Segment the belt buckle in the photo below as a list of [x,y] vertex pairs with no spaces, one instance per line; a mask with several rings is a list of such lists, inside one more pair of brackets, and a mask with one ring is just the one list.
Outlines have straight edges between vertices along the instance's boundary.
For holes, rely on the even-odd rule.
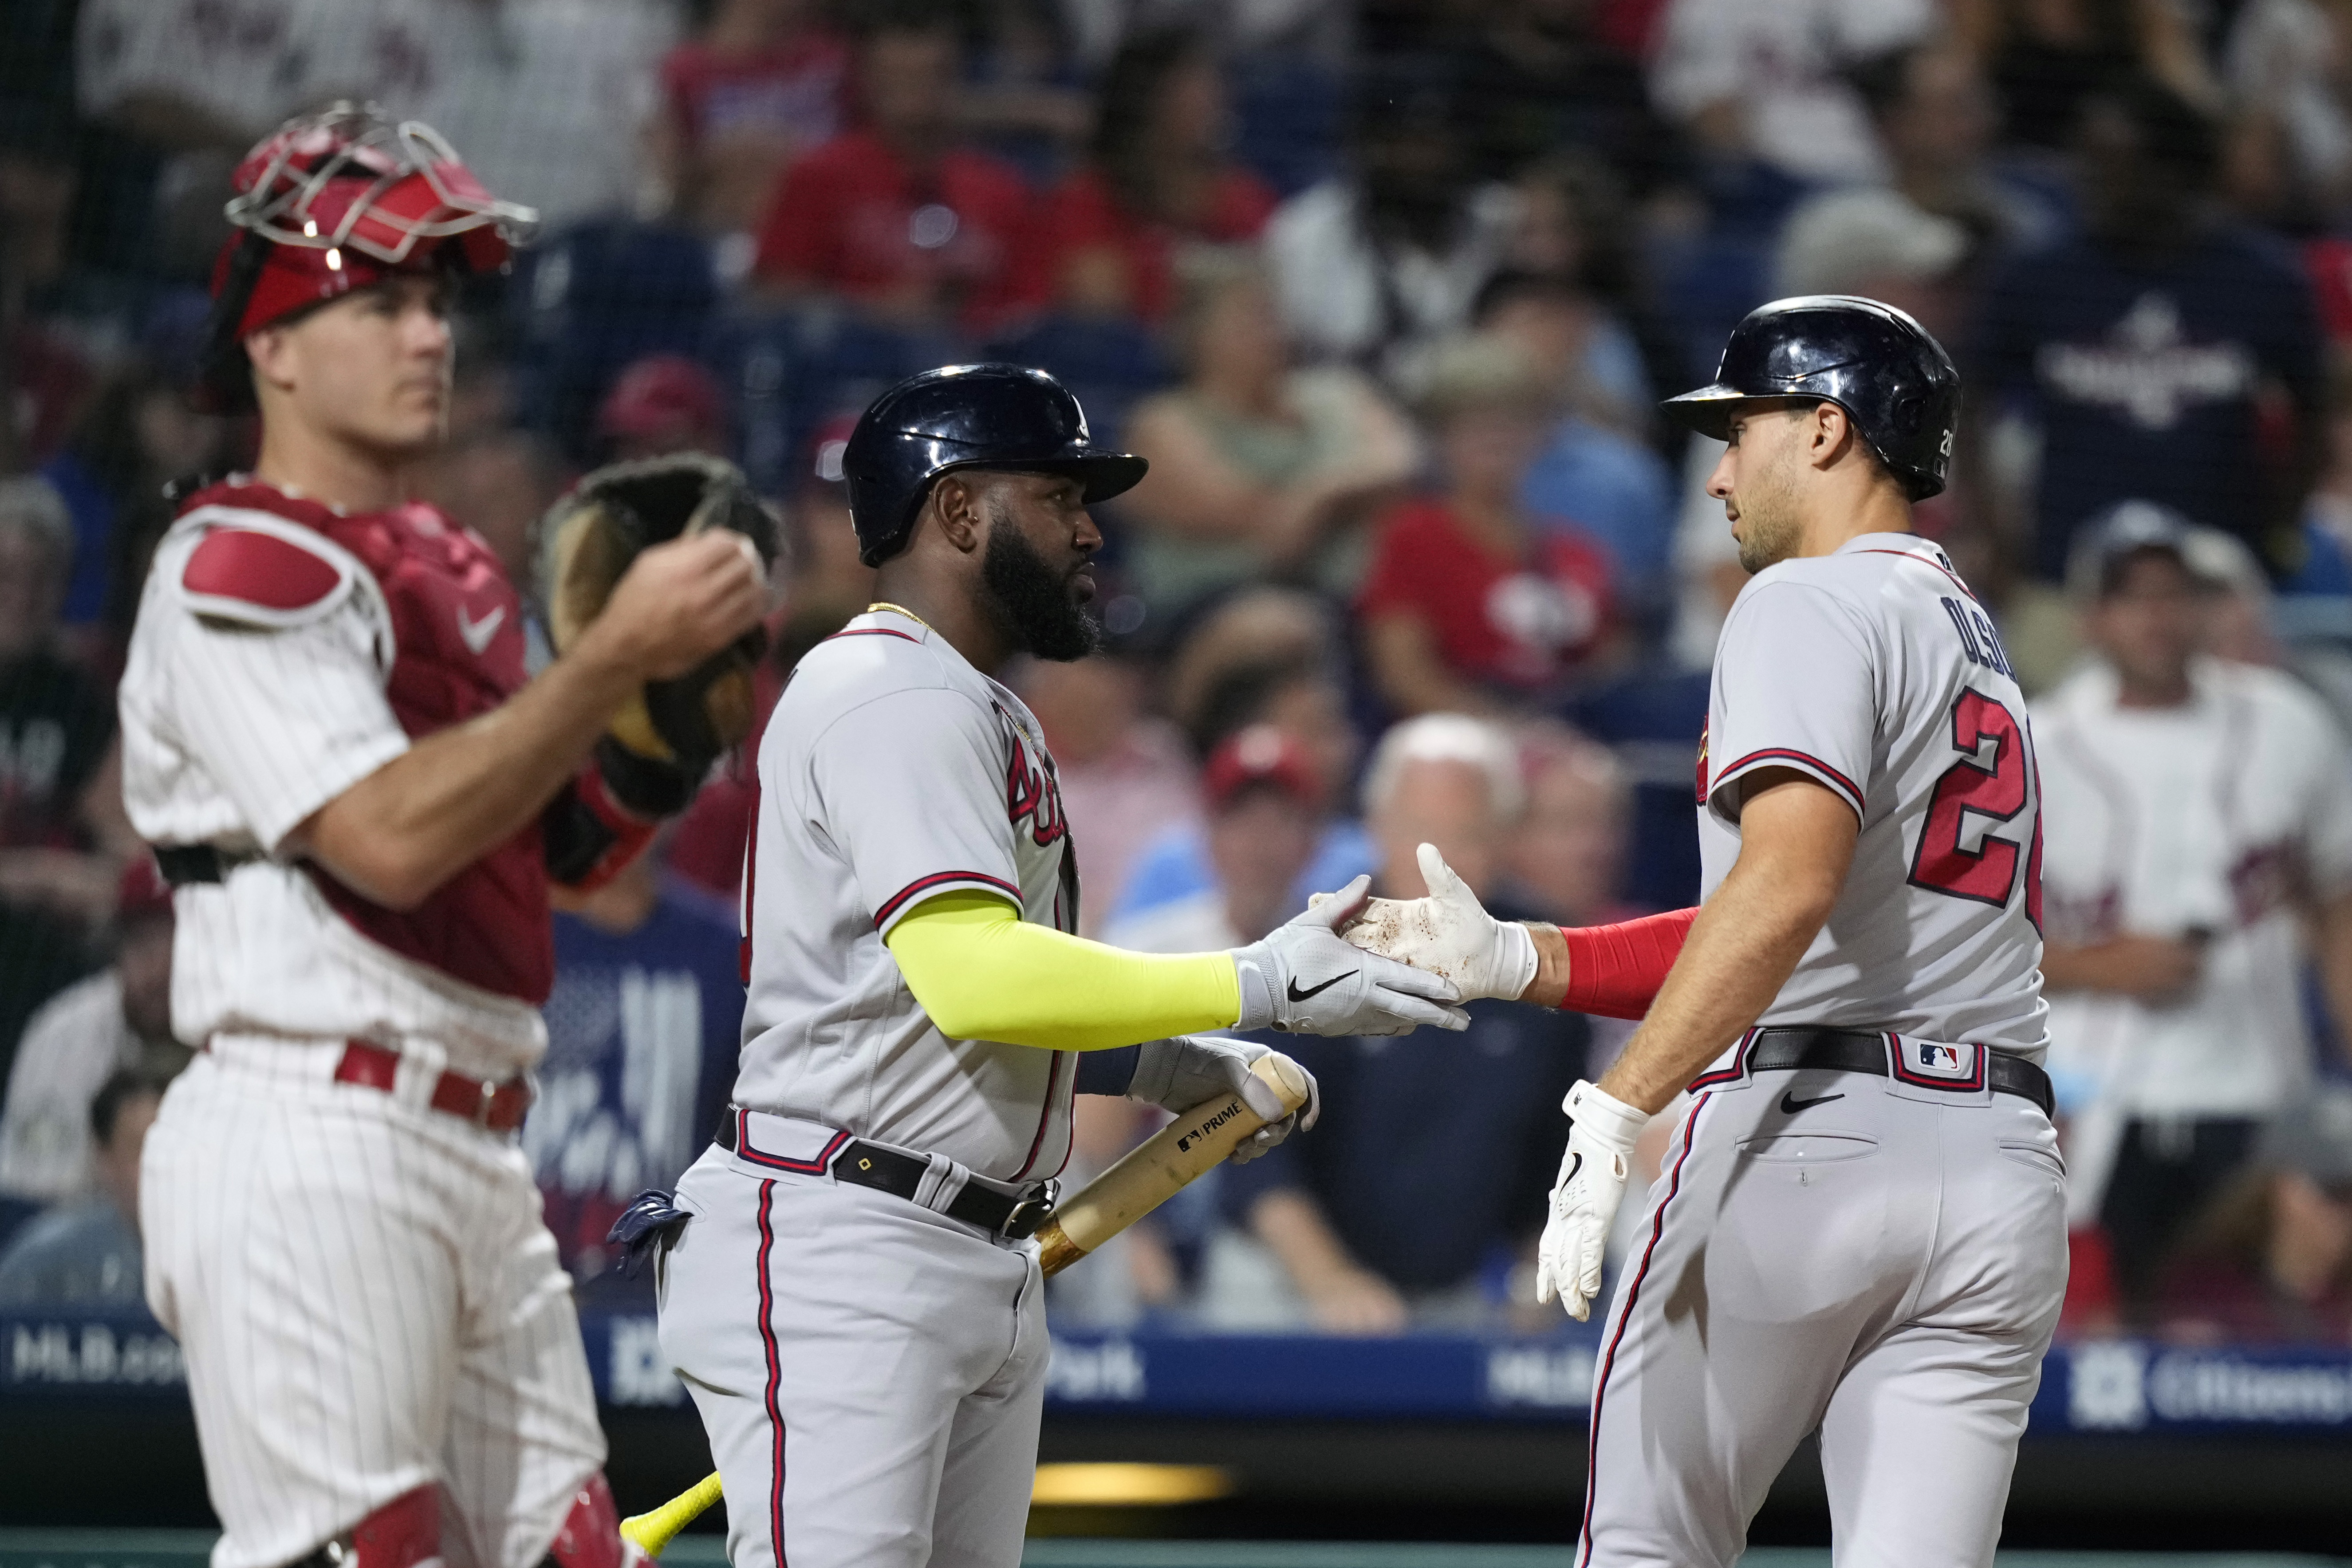
[[1048,1178],[1028,1189],[1016,1203],[998,1229],[998,1234],[1004,1238],[1017,1241],[1028,1239],[1053,1214],[1060,1195],[1059,1178]]

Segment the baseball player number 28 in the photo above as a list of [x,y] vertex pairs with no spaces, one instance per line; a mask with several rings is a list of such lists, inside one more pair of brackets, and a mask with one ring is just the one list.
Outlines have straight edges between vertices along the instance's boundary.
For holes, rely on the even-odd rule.
[[[1952,745],[1960,757],[1936,783],[1908,880],[1919,888],[1998,906],[2006,905],[2013,891],[2020,856],[2019,843],[1993,836],[1990,826],[2010,822],[2027,808],[2035,766],[2026,729],[2002,702],[1969,689],[1956,700],[1952,716]],[[2027,915],[2038,930],[2041,924],[2042,826],[2035,800],[2025,870]],[[1963,843],[1972,816],[1989,819],[1975,850]],[[1989,759],[1979,760],[1987,741],[1992,742]]]

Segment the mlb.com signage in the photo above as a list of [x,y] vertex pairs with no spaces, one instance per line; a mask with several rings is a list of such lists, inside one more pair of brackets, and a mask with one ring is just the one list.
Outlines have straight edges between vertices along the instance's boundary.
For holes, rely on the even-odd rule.
[[2045,1430],[2056,1426],[2082,1432],[2135,1432],[2192,1428],[2352,1429],[2352,1359],[2340,1351],[2176,1349],[2133,1341],[2083,1342],[2053,1351],[2045,1365],[2042,1395],[2035,1402],[2034,1426]]

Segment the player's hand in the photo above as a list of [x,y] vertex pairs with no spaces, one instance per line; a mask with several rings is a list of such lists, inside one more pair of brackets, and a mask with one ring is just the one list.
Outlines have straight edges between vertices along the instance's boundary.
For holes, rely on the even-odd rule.
[[1557,1294],[1570,1317],[1586,1321],[1592,1300],[1599,1295],[1606,1240],[1628,1184],[1632,1151],[1650,1116],[1580,1079],[1563,1100],[1563,1110],[1573,1119],[1559,1173],[1549,1198],[1549,1215],[1538,1247],[1537,1301],[1547,1302]]
[[1444,978],[1351,946],[1335,933],[1360,914],[1368,897],[1369,877],[1360,877],[1329,900],[1322,900],[1257,943],[1233,951],[1243,999],[1237,1026],[1245,1030],[1265,1027],[1334,1036],[1399,1036],[1424,1024],[1458,1031],[1468,1025],[1455,987]]
[[1362,914],[1341,932],[1344,940],[1361,949],[1436,974],[1451,982],[1464,999],[1520,997],[1538,974],[1538,956],[1531,934],[1522,924],[1495,921],[1472,890],[1446,864],[1433,844],[1420,844],[1416,857],[1430,895],[1412,900],[1370,900]]
[[647,547],[633,561],[615,585],[603,611],[583,635],[583,646],[599,645],[643,680],[661,680],[679,677],[750,631],[760,621],[766,601],[765,568],[752,542],[733,531],[712,530]]
[[1280,1144],[1295,1128],[1311,1128],[1319,1117],[1319,1091],[1312,1075],[1298,1069],[1308,1084],[1307,1102],[1297,1112],[1288,1111],[1272,1088],[1249,1069],[1259,1058],[1276,1054],[1268,1047],[1252,1042],[1213,1037],[1176,1037],[1143,1044],[1128,1096],[1181,1114],[1226,1094],[1236,1094],[1267,1123],[1241,1142],[1229,1158],[1234,1163],[1245,1163]]

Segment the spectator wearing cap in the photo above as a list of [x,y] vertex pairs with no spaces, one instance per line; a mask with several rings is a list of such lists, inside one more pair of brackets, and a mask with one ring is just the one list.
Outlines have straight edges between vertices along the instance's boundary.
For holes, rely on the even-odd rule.
[[58,618],[70,566],[74,533],[66,508],[52,487],[38,478],[0,479],[0,1059],[6,1058],[34,1008],[91,967],[89,938],[111,910],[121,867],[139,847],[122,807],[112,698],[85,669],[59,652]]
[[1123,45],[1101,79],[1090,156],[1045,197],[1035,231],[1037,286],[1066,310],[1084,315],[1129,315],[1156,327],[1177,305],[1176,256],[1184,246],[1255,241],[1277,203],[1272,189],[1228,158],[1224,74],[1206,36],[1181,29],[1147,32]]
[[2165,1278],[2156,1315],[2167,1338],[2211,1338],[2232,1343],[2297,1342],[2352,1345],[2352,1091],[2335,1086],[2291,1104],[2265,1131],[2252,1158],[2200,1217]]
[[145,1301],[139,1214],[141,1157],[147,1131],[154,1121],[164,1088],[161,1079],[138,1068],[122,1068],[108,1078],[86,1107],[96,1191],[61,1204],[26,1225],[0,1257],[0,1308],[140,1308]]
[[1001,326],[1024,305],[1015,262],[1032,203],[1019,174],[1006,163],[959,142],[957,107],[962,49],[952,12],[918,0],[893,0],[864,10],[855,70],[862,119],[858,126],[795,161],[782,177],[764,220],[753,268],[754,284],[767,296],[787,300],[829,296],[847,300],[889,324],[911,330],[959,328],[976,336]]
[[[1202,1313],[1215,1325],[1237,1329],[1315,1328],[1336,1333],[1391,1334],[1414,1324],[1476,1327],[1497,1320],[1516,1267],[1528,1256],[1545,1218],[1544,1193],[1558,1160],[1559,1135],[1553,1107],[1584,1069],[1589,1026],[1579,1015],[1493,1000],[1470,1004],[1468,1030],[1438,1043],[1389,1039],[1299,1039],[1286,1045],[1317,1077],[1332,1118],[1315,1138],[1223,1173],[1222,1199],[1241,1229],[1217,1238],[1203,1270]],[[1432,842],[1482,898],[1495,897],[1525,797],[1517,751],[1507,731],[1485,721],[1450,714],[1423,716],[1392,728],[1376,749],[1364,785],[1365,814],[1381,854],[1375,891],[1402,900],[1424,894],[1416,847]]]
[[646,356],[629,364],[615,380],[598,411],[596,432],[608,444],[613,461],[645,458],[691,451],[726,458],[730,450],[723,395],[715,378],[704,367],[684,355],[667,353]]
[[2305,964],[2315,963],[2337,1037],[2352,1041],[2352,753],[2320,700],[2283,673],[2213,657],[2207,650],[2229,551],[2179,514],[2149,502],[2126,502],[2084,534],[2071,575],[2095,659],[2034,706],[2033,727],[2042,787],[2042,880],[2052,1069],[2071,1104],[2072,1219],[2105,1226],[2126,1310],[2145,1314],[2166,1255],[2185,1224],[2249,1156],[2265,1121],[2310,1091],[2314,1047],[2300,1002]]
[[1211,887],[1129,916],[1108,928],[1104,940],[1116,946],[1159,953],[1202,951],[1198,942],[1216,936],[1227,947],[1253,942],[1301,910],[1297,885],[1315,853],[1326,797],[1311,760],[1297,742],[1276,725],[1259,722],[1228,736],[1210,756],[1201,776],[1207,853],[1215,880]]
[[828,142],[842,129],[846,105],[851,50],[812,0],[719,0],[698,34],[672,48],[660,64],[663,106],[648,128],[656,171],[677,213],[691,226],[712,237],[746,236],[758,225],[777,178],[793,158]]
[[184,1065],[189,1054],[172,1036],[170,1008],[173,923],[171,896],[150,855],[141,855],[122,873],[112,924],[112,961],[106,968],[68,987],[46,1003],[26,1027],[8,1076],[5,1104],[0,1104],[0,1198],[50,1205],[89,1192],[96,1178],[88,1121],[91,1098],[113,1072],[136,1068],[161,1080]]
[[1121,503],[1132,524],[1127,550],[1138,589],[1157,616],[1174,616],[1221,590],[1248,582],[1293,581],[1344,595],[1354,588],[1364,561],[1363,523],[1373,509],[1409,481],[1420,451],[1411,426],[1365,374],[1343,366],[1297,368],[1263,266],[1246,252],[1195,252],[1181,266],[1183,302],[1175,325],[1184,384],[1139,404],[1126,429],[1129,444],[1150,461],[1150,473]]
[[2221,155],[2219,131],[2193,104],[2151,79],[2130,78],[2088,100],[2074,144],[2084,232],[2013,260],[1991,276],[1977,326],[1973,357],[1979,393],[2039,431],[2041,454],[2032,496],[2000,495],[1996,521],[2044,594],[2009,609],[2053,616],[2075,533],[2094,516],[2121,500],[2148,499],[2242,539],[2274,567],[2287,564],[2303,500],[2320,468],[2326,394],[2321,336],[2311,288],[2294,256],[2276,240],[2224,218],[2211,197]]
[[1381,520],[1380,541],[1357,602],[1373,684],[1397,714],[1489,710],[1547,700],[1601,653],[1611,626],[1612,587],[1608,552],[1567,519],[1536,519],[1527,509],[1522,489],[1556,416],[1549,388],[1522,350],[1499,339],[1454,339],[1433,356],[1420,405],[1437,448],[1442,489],[1399,504]]

